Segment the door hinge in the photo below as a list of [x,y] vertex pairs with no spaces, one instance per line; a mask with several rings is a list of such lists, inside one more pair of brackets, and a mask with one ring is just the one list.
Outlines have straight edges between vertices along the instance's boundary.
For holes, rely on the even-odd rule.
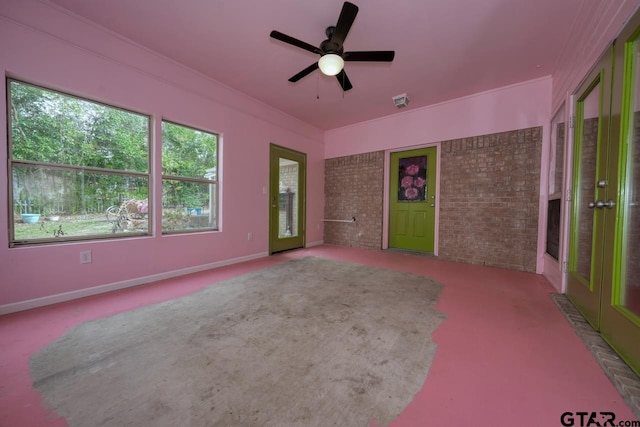
[[564,273],[568,273],[568,263],[569,262],[565,261],[563,262],[562,263],[562,272]]
[[572,192],[571,190],[567,190],[566,192],[566,196],[565,201],[570,202],[572,199]]
[[570,116],[569,125],[570,128],[573,129],[575,128],[576,121],[576,117],[574,116]]

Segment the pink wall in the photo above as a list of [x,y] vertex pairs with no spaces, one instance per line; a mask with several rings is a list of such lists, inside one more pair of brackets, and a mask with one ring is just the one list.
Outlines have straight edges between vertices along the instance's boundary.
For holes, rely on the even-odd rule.
[[366,152],[414,146],[451,139],[468,137],[537,126],[546,126],[549,120],[550,110],[551,78],[542,78],[418,109],[411,110],[379,119],[327,131],[325,137],[325,157],[330,158]]
[[[0,66],[3,74],[152,115],[156,122],[163,118],[219,133],[222,137],[221,160],[222,201],[221,232],[161,237],[157,228],[153,237],[88,243],[77,243],[8,249],[7,232],[0,233],[0,313],[30,306],[24,301],[45,298],[31,303],[38,305],[52,295],[67,293],[72,296],[82,296],[92,287],[140,283],[139,279],[223,262],[267,255],[268,247],[268,196],[262,192],[268,185],[269,142],[273,142],[308,154],[307,244],[322,241],[324,149],[322,132],[168,60],[72,17],[45,3],[27,0],[4,2],[0,9]],[[0,230],[7,230],[7,151],[0,149]],[[6,141],[6,104],[0,101],[0,140]],[[92,264],[79,265],[79,251],[92,250]],[[247,241],[247,232],[253,232],[253,240]],[[3,83],[1,95],[5,100],[5,88]],[[160,202],[160,194],[155,194],[155,200]]]
[[620,31],[626,21],[640,5],[640,0],[616,0],[614,1],[597,1],[583,2],[582,6],[576,11],[576,20],[572,24],[572,31],[553,73],[552,104],[552,111],[556,112],[563,102],[568,100],[567,96],[573,93],[586,75]]

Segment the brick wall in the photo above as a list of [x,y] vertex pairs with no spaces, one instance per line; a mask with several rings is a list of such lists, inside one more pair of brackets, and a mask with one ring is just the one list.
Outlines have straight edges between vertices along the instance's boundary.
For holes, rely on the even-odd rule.
[[439,257],[456,261],[526,271],[535,271],[537,252],[539,188],[542,136],[539,127],[447,141],[442,142],[440,181],[440,202]]
[[[442,142],[440,178],[440,202],[439,257],[455,261],[527,271],[535,271],[537,254],[540,166],[542,138],[540,127]],[[325,218],[346,219],[356,216],[357,223],[325,223],[324,242],[330,244],[377,249],[381,249],[384,178],[384,152],[368,153],[325,160]]]
[[356,216],[356,223],[346,223],[324,222],[324,242],[330,244],[358,247],[372,249],[382,249],[382,228],[384,177],[384,151],[375,152],[329,159],[325,160],[325,203],[324,218],[331,219],[349,219]]

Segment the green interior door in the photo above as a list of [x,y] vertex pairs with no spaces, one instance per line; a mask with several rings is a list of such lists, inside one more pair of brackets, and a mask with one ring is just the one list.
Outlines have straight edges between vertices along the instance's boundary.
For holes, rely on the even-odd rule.
[[613,80],[611,141],[619,142],[610,149],[610,168],[612,172],[607,186],[610,190],[603,200],[607,206],[602,208],[610,214],[611,221],[607,223],[605,232],[611,235],[605,246],[605,251],[613,253],[613,264],[605,266],[604,271],[601,334],[626,362],[640,375],[640,94],[638,57],[640,53],[640,13],[630,21],[617,39]]
[[389,199],[390,203],[389,216],[389,247],[429,253],[434,253],[436,198],[435,194],[437,173],[436,169],[437,161],[437,147],[430,147],[421,149],[391,153],[390,164],[390,180]]
[[302,153],[272,144],[270,144],[270,164],[269,221],[270,225],[269,250],[270,254],[287,250],[304,247],[305,241],[305,223],[306,155]]
[[567,295],[596,330],[600,328],[603,270],[605,256],[611,261],[611,255],[604,252],[605,233],[604,228],[605,216],[610,216],[608,210],[596,206],[597,201],[606,199],[606,183],[608,178],[607,157],[610,146],[609,131],[611,88],[611,78],[613,47],[599,62],[579,90],[576,105],[576,123],[574,135],[574,161],[572,199],[572,213]]

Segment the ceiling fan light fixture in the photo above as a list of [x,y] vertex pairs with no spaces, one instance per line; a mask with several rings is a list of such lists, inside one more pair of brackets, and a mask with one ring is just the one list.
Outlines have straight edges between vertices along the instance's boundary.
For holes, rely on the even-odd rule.
[[344,66],[344,61],[342,57],[336,54],[329,53],[322,56],[318,61],[318,65],[322,73],[329,76],[334,76],[341,72]]

